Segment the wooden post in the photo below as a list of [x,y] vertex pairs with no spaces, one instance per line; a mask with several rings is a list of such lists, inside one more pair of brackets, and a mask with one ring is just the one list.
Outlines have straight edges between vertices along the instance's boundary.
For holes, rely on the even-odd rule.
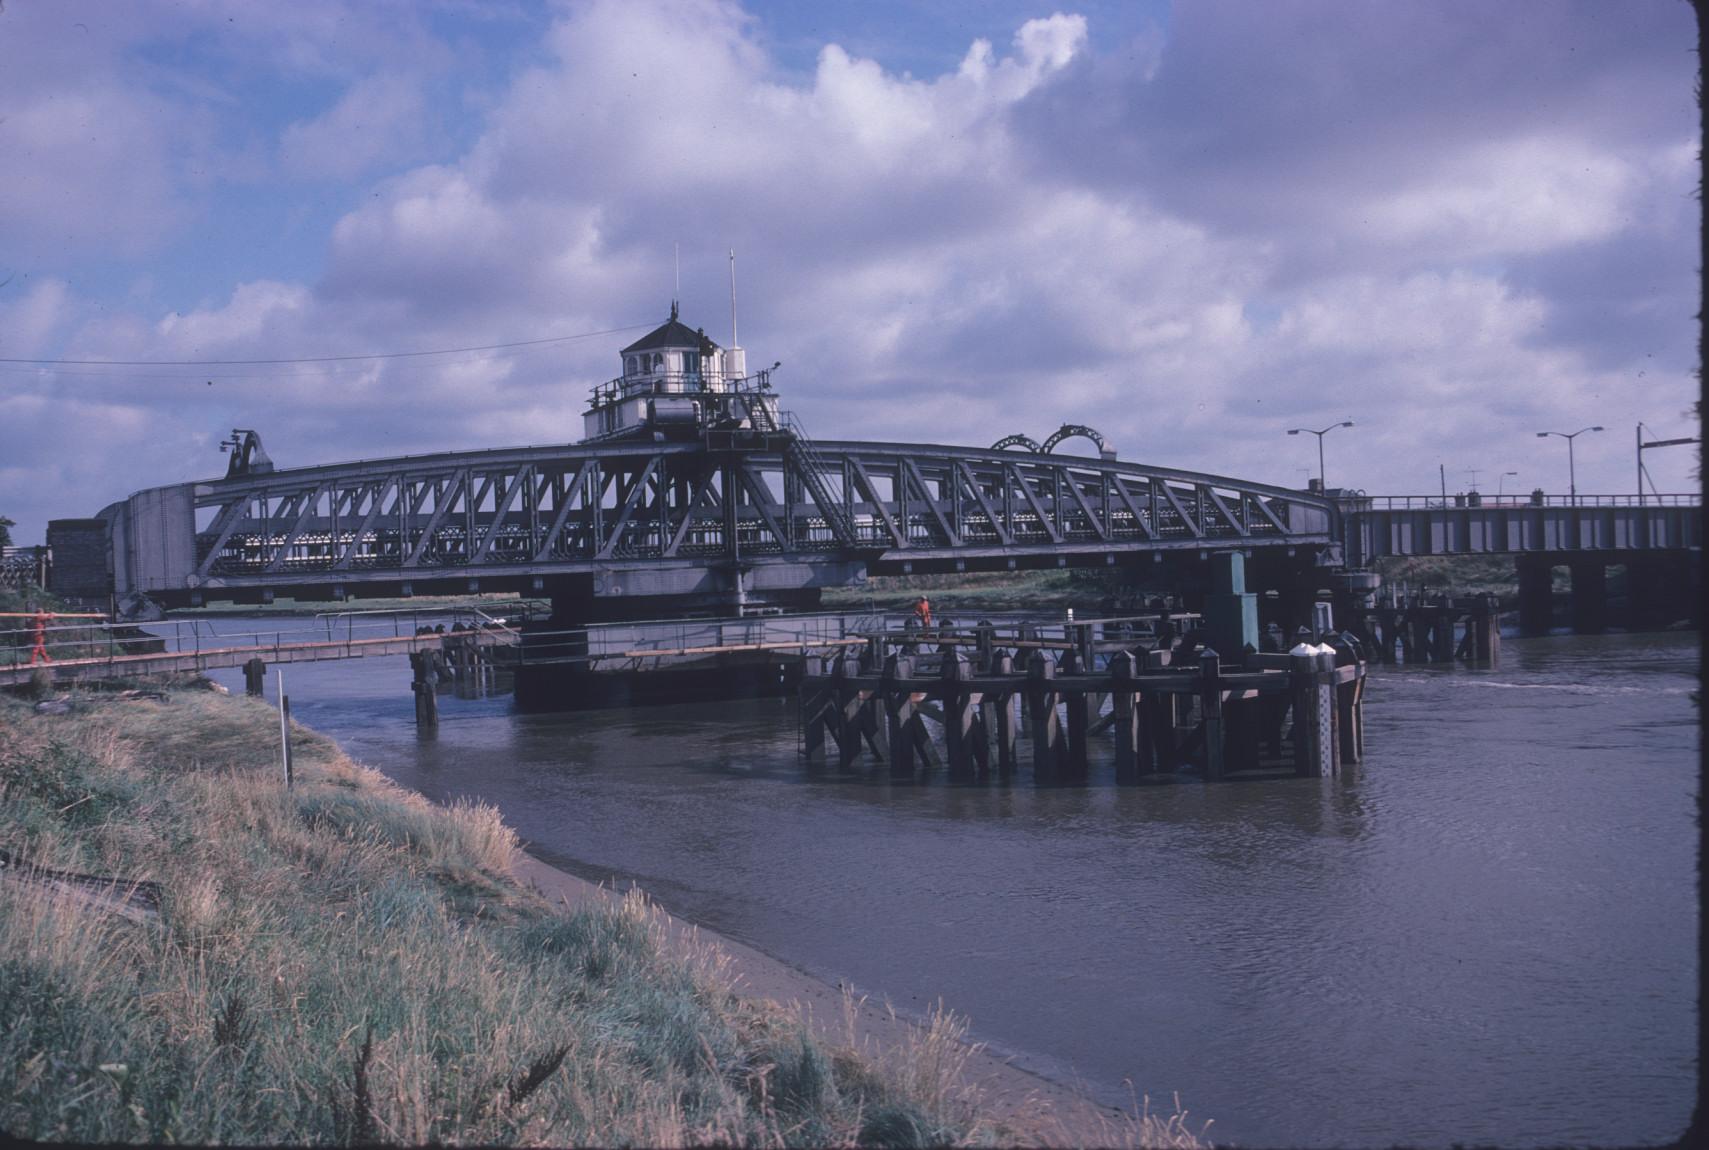
[[1335,690],[1336,675],[1335,670],[1336,656],[1333,651],[1321,651],[1317,657],[1317,699],[1320,746],[1327,744],[1327,749],[1320,751],[1329,775],[1338,776],[1341,770],[1342,759],[1341,755],[1339,713],[1336,703]]
[[951,782],[971,782],[974,775],[972,750],[969,744],[973,735],[974,715],[977,705],[961,683],[970,676],[967,658],[957,649],[946,644],[943,648],[940,678],[944,681],[943,710],[946,754]]
[[264,692],[264,678],[266,666],[265,661],[258,657],[253,657],[245,662],[243,666],[246,694],[252,697],[262,697]]
[[[1079,689],[1071,689],[1064,692],[1066,719],[1066,768],[1063,781],[1077,783],[1084,783],[1089,775],[1089,741],[1091,692]],[[1065,675],[1082,674],[1086,670],[1079,650],[1074,646],[1064,652],[1059,669]],[[1090,630],[1084,625],[1076,625],[1076,630],[1082,633]]]
[[417,651],[409,655],[412,672],[412,688],[415,699],[415,717],[418,728],[433,729],[437,727],[438,715],[436,682],[437,676],[433,669],[433,661],[429,652]]
[[1363,760],[1363,692],[1365,685],[1365,667],[1358,664],[1358,671],[1351,685],[1351,700],[1348,712],[1349,744],[1351,748],[1350,761],[1357,763]]
[[914,740],[911,725],[917,718],[909,689],[900,685],[900,681],[912,679],[913,661],[896,653],[887,657],[885,664],[885,678],[890,685],[883,693],[886,707],[887,742],[890,753],[890,774],[893,779],[912,779],[915,768]]
[[1411,642],[1408,648],[1408,662],[1426,663],[1432,660],[1429,623],[1430,612],[1427,608],[1415,607],[1408,611],[1411,627]]
[[1454,662],[1454,630],[1453,613],[1447,606],[1435,609],[1433,621],[1433,635],[1435,642],[1434,661],[1444,663]]
[[1327,777],[1333,773],[1329,726],[1324,720],[1318,669],[1318,656],[1314,654],[1292,655],[1291,685],[1294,703],[1292,734],[1294,746],[1296,774],[1302,777]]
[[804,681],[802,685],[799,705],[803,726],[804,756],[809,766],[821,765],[824,760],[825,728],[825,714],[827,702],[827,692]]
[[1344,763],[1357,763],[1362,758],[1357,719],[1355,714],[1358,692],[1363,682],[1362,678],[1356,677],[1347,682],[1335,684],[1334,689],[1336,702],[1340,760]]
[[[1123,651],[1112,657],[1109,668],[1112,681],[1112,706],[1114,718],[1116,779],[1118,784],[1131,784],[1137,782],[1140,774],[1141,741],[1142,725],[1140,708],[1135,705],[1137,692],[1131,684],[1135,677],[1136,660],[1131,652]],[[1145,755],[1149,759],[1149,746]]]
[[290,739],[290,713],[288,696],[285,690],[282,668],[275,671],[280,723],[283,779],[288,790],[293,786],[293,772],[292,751]]
[[1164,690],[1151,690],[1142,694],[1140,704],[1144,712],[1144,725],[1154,749],[1153,760],[1157,771],[1172,771],[1178,768],[1180,763],[1177,738],[1178,700],[1175,692]]
[[1055,664],[1036,648],[1028,661],[1027,703],[1032,722],[1032,731],[1035,783],[1046,784],[1058,781],[1063,750],[1056,709],[1057,693],[1050,687],[1055,674]]
[[1496,597],[1486,596],[1481,599],[1480,608],[1474,616],[1476,628],[1476,646],[1474,654],[1477,662],[1492,669],[1499,665],[1500,654],[1499,606]]
[[[890,758],[888,736],[886,694],[881,685],[880,689],[863,692],[864,701],[859,718],[862,736],[876,760],[881,763],[888,763]],[[876,644],[870,644],[862,653],[859,669],[863,675],[883,675],[886,665],[881,648]]]
[[839,770],[848,771],[860,753],[865,735],[862,718],[870,697],[849,681],[852,676],[859,673],[858,663],[840,652],[832,657],[832,696],[834,700],[833,729],[839,748]]
[[1380,639],[1375,645],[1381,664],[1392,665],[1396,662],[1397,615],[1395,609],[1380,609],[1376,616]]
[[1220,681],[1220,657],[1214,650],[1207,648],[1201,652],[1199,690],[1205,764],[1205,777],[1207,781],[1220,781],[1224,775],[1225,733],[1224,729],[1222,687]]
[[[1017,696],[1013,691],[1002,691],[995,696],[994,709],[994,722],[990,726],[996,737],[998,772],[1000,780],[1011,779],[1016,769],[1016,718]],[[1013,657],[1006,652],[999,651],[994,654],[991,673],[1009,677],[1014,674]]]

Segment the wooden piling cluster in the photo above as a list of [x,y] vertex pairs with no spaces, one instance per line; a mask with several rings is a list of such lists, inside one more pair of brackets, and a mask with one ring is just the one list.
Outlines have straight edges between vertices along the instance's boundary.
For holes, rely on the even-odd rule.
[[1230,662],[1211,650],[1132,647],[1090,640],[1090,629],[1072,628],[1069,642],[996,645],[989,636],[948,636],[925,654],[911,644],[893,652],[886,641],[870,643],[858,658],[835,654],[803,679],[800,696],[804,752],[811,766],[834,761],[845,772],[865,757],[885,765],[895,780],[946,767],[950,781],[1011,780],[1022,757],[1017,744],[1026,737],[1036,784],[1083,784],[1094,762],[1113,758],[1116,780],[1126,784],[1188,771],[1215,781],[1235,772],[1266,769],[1316,777],[1330,776],[1363,756],[1362,703],[1365,664],[1350,647],[1298,656],[1245,652]]
[[1373,659],[1385,665],[1427,663],[1466,662],[1478,666],[1497,667],[1500,660],[1499,602],[1491,595],[1427,603],[1358,609],[1351,626]]
[[436,728],[438,723],[437,692],[444,660],[442,651],[422,650],[411,653],[409,657],[412,674],[412,689],[415,701],[415,720],[418,727],[426,729]]

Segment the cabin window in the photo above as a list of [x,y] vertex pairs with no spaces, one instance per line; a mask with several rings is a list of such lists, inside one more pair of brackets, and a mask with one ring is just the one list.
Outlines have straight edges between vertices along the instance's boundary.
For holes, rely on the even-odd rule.
[[632,356],[626,358],[626,374],[631,375],[638,374],[639,370],[636,357]]
[[664,366],[664,357],[662,353],[653,353],[651,361],[651,366],[653,371],[662,371]]
[[685,374],[691,376],[698,376],[701,370],[701,355],[697,352],[684,352],[683,357]]

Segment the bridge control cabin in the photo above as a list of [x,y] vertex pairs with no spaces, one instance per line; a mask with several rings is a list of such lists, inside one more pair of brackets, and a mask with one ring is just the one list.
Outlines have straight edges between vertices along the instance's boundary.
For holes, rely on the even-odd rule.
[[674,300],[668,321],[621,351],[623,374],[593,389],[584,419],[584,443],[640,438],[663,441],[695,439],[707,430],[772,432],[778,430],[778,400],[770,388],[769,369],[748,376],[742,347],[721,348],[700,329],[690,329],[680,321]]

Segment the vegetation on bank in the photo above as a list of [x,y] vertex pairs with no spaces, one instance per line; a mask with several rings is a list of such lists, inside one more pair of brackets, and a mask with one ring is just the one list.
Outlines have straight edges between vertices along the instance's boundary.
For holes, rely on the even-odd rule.
[[[439,807],[349,760],[324,736],[293,727],[294,787],[285,788],[279,766],[277,713],[263,702],[195,689],[71,695],[69,713],[48,714],[0,693],[0,1130],[34,1140],[104,1143],[693,1145],[951,1145],[1089,1141],[1057,1128],[1015,1130],[981,1119],[978,1093],[964,1084],[965,1026],[946,1014],[882,1057],[856,1051],[851,1007],[847,1044],[829,1044],[780,1007],[737,997],[721,951],[667,933],[662,916],[640,896],[570,913],[517,881],[517,840],[490,806]],[[1202,1147],[1178,1108],[1172,1117],[1143,1112],[1103,1127],[1096,1145]]]
[[1515,556],[1508,554],[1497,555],[1419,556],[1386,557],[1376,560],[1375,569],[1382,577],[1385,596],[1389,586],[1403,587],[1415,593],[1426,588],[1432,594],[1440,592],[1452,597],[1495,595],[1508,607],[1517,602],[1518,582]]
[[825,610],[908,612],[921,594],[929,597],[935,616],[961,616],[980,611],[1017,611],[1073,607],[1078,611],[1094,611],[1104,604],[1123,611],[1138,606],[1143,594],[1135,587],[1124,585],[1120,577],[1101,571],[1050,570],[1040,571],[893,576],[872,576],[860,587],[826,589],[821,597]]
[[137,1143],[832,1144],[926,1145],[989,1139],[944,1053],[955,1027],[941,1026],[909,1057],[878,1065],[816,1041],[793,1016],[731,994],[717,951],[666,946],[659,917],[638,895],[609,908],[563,913],[513,879],[514,835],[488,806],[437,807],[348,760],[324,737],[295,731],[296,788],[285,790],[277,764],[277,714],[259,701],[178,691],[168,701],[79,695],[69,716],[38,715],[17,699],[0,700],[0,1129],[28,1139]]
[[[827,609],[906,611],[922,593],[931,599],[935,615],[951,614],[958,616],[983,611],[1074,608],[1078,612],[1112,609],[1122,612],[1139,609],[1151,592],[1132,585],[1126,572],[1095,570],[1042,571],[871,577],[862,588],[826,589],[823,600]],[[1379,558],[1375,566],[1386,588],[1391,585],[1453,596],[1496,595],[1507,608],[1517,604],[1518,583],[1514,555],[1436,556]],[[1610,590],[1622,594],[1623,576],[1618,566],[1610,571]],[[1564,567],[1555,572],[1555,591],[1565,591],[1571,580]]]

